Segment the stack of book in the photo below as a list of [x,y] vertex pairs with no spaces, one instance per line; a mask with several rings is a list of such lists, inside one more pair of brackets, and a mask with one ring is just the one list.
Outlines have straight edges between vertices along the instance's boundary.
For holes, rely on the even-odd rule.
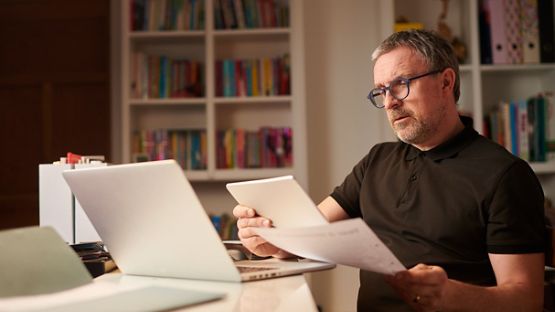
[[288,127],[279,128],[269,127],[263,127],[256,131],[251,131],[240,128],[235,129],[219,130],[217,132],[216,144],[217,154],[217,168],[223,169],[240,168],[266,168],[291,167],[293,158],[292,141],[292,129]]
[[533,162],[543,162],[555,159],[555,105],[553,93],[546,93],[523,100],[502,101],[495,109],[485,116],[484,123],[484,134],[491,139],[501,145],[514,154],[525,160]]
[[237,231],[237,219],[233,218],[227,213],[224,213],[220,215],[214,214],[210,214],[210,219],[216,230],[220,236],[222,240],[238,240]]
[[231,29],[288,27],[289,22],[289,9],[287,0],[214,0],[214,17],[216,29]]
[[290,73],[289,56],[285,55],[281,57],[272,58],[266,57],[258,59],[234,60],[230,59],[220,60],[216,60],[216,95],[225,97],[242,96],[259,96],[286,95],[290,94]]
[[130,24],[133,31],[157,31],[180,30],[199,30],[204,28],[205,15],[204,11],[205,9],[204,0],[131,0]]
[[169,159],[175,159],[184,170],[202,170],[207,168],[207,151],[206,130],[190,129],[185,130],[179,129],[157,129],[155,130],[140,130],[135,132],[133,138],[133,156],[135,162],[146,161]]
[[142,52],[133,52],[131,63],[131,97],[136,98],[172,98],[195,97],[203,97],[204,91],[203,64],[197,61],[182,59],[176,59],[165,56],[152,55],[148,55]]

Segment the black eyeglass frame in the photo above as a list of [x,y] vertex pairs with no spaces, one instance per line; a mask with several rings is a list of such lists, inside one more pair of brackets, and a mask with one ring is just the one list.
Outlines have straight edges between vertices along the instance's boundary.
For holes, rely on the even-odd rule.
[[[408,78],[398,78],[390,82],[389,86],[385,87],[375,88],[371,90],[367,97],[376,108],[382,108],[386,106],[383,104],[378,104],[374,99],[375,97],[380,96],[386,96],[386,92],[389,92],[392,97],[396,99],[401,101],[408,97],[410,93],[410,81],[418,79],[427,76],[443,72],[444,69],[437,69],[439,70],[434,70],[415,76]],[[405,96],[401,98],[396,97],[391,91],[391,86],[396,85],[395,82],[400,82],[407,86],[407,91]]]

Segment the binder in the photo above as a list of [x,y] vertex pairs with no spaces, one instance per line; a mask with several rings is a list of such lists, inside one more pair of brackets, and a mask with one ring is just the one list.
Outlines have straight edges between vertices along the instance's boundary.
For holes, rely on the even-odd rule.
[[491,34],[491,22],[489,8],[488,0],[481,0],[479,6],[479,27],[480,49],[480,56],[481,64],[492,64],[492,57]]
[[553,20],[554,16],[553,9],[553,0],[538,0],[538,17],[539,33],[540,55],[540,62],[545,63],[555,62],[554,35],[554,24]]
[[523,45],[521,29],[520,18],[520,9],[519,0],[505,0],[504,2],[505,14],[504,19],[505,25],[504,29],[507,42],[507,59],[508,63],[513,64],[521,64],[523,61],[523,54],[522,45]]
[[494,64],[504,64],[508,63],[507,42],[505,32],[505,28],[504,9],[503,0],[490,0],[486,2],[488,6],[488,10],[490,14],[491,28],[491,36],[492,58]]
[[522,41],[523,63],[540,63],[539,39],[538,18],[538,7],[537,0],[520,0],[521,18]]

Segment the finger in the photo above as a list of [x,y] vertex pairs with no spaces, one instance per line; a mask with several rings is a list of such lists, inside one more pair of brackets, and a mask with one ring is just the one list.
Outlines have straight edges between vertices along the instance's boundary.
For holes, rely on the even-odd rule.
[[243,228],[238,231],[238,235],[240,239],[248,239],[252,237],[259,237],[259,235],[254,231],[254,227],[246,227],[244,228]]
[[237,224],[238,228],[255,227],[271,227],[271,221],[265,218],[259,217],[255,218],[241,218],[237,220]]
[[256,213],[254,209],[242,205],[238,205],[234,207],[233,211],[233,215],[237,218],[248,218],[256,216]]
[[418,265],[408,270],[406,275],[404,276],[407,280],[407,282],[423,285],[436,285],[444,283],[447,279],[447,275],[445,271],[441,267],[437,266],[430,266],[422,264],[418,264]]

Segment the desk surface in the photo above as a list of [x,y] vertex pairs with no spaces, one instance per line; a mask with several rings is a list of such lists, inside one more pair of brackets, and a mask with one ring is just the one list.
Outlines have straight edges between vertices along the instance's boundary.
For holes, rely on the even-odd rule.
[[67,307],[59,309],[65,305],[73,306],[94,300],[104,298],[131,290],[152,286],[159,286],[200,291],[223,293],[227,295],[223,299],[204,303],[183,308],[176,311],[267,311],[275,312],[286,311],[318,311],[304,275],[296,275],[253,282],[239,283],[202,281],[181,279],[126,275],[118,272],[113,272],[98,277],[92,283],[65,291],[46,295],[23,297],[0,298],[0,311],[35,311],[52,308],[57,311],[69,311]]
[[119,273],[109,273],[95,279],[96,283],[107,283],[125,286],[148,285],[153,285],[218,292],[222,292],[227,294],[225,298],[219,300],[177,310],[176,311],[281,311],[318,311],[304,275],[298,275],[244,283],[218,282],[199,281],[182,279],[162,278],[126,275]]

